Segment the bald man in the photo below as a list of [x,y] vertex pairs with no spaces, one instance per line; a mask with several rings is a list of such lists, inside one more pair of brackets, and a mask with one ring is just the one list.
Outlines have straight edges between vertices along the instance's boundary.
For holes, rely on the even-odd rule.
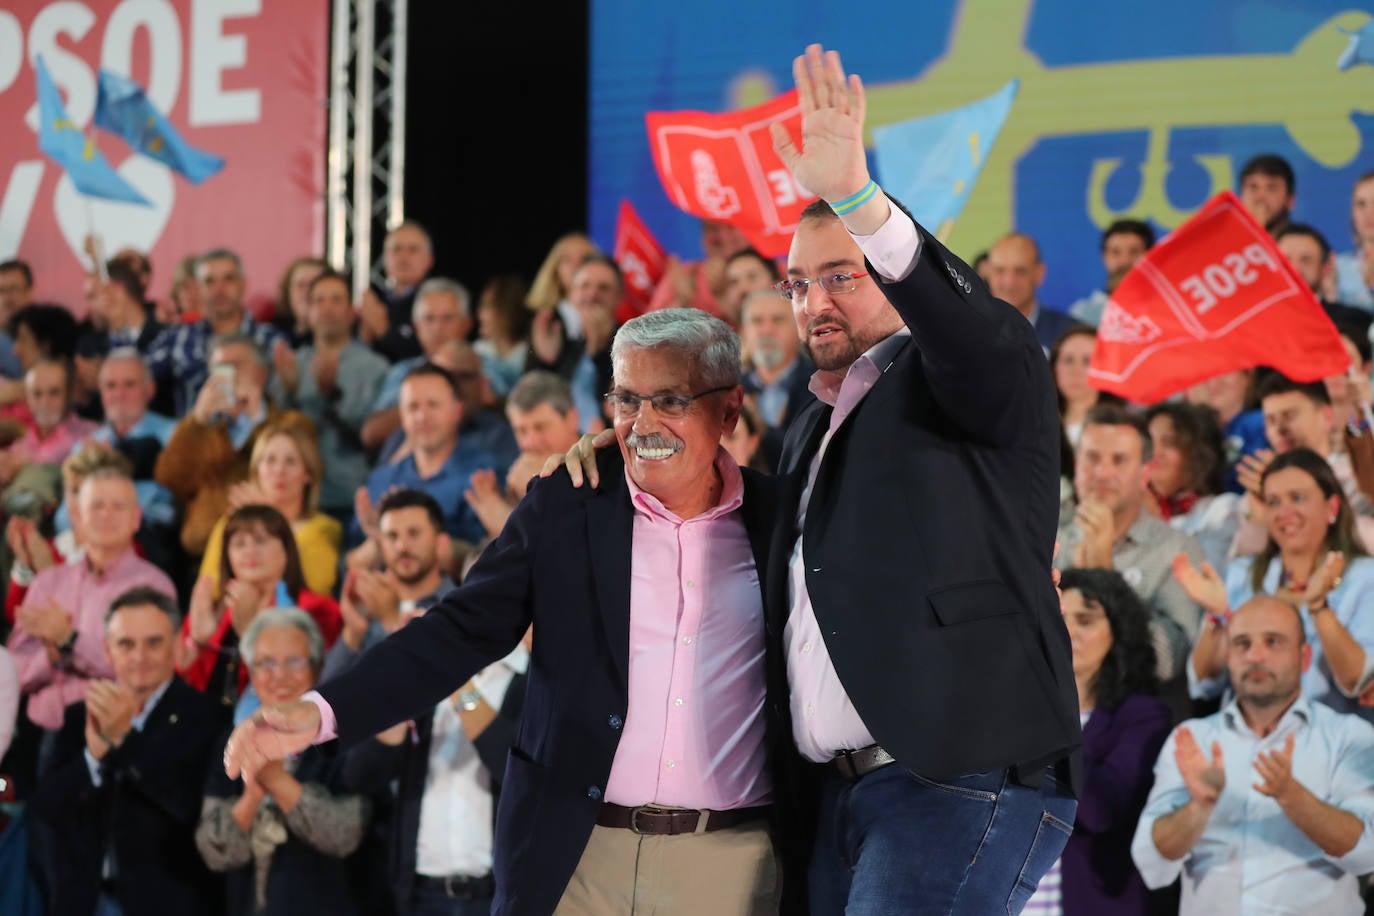
[[989,250],[990,287],[994,295],[1012,305],[1030,321],[1047,357],[1051,348],[1061,333],[1076,323],[1065,313],[1045,307],[1038,301],[1037,292],[1044,279],[1046,267],[1041,260],[1038,245],[1031,237],[1022,233],[1013,232],[1001,237]]
[[1184,722],[1166,742],[1155,767],[1155,781],[1132,842],[1132,856],[1147,887],[1164,888],[1186,870],[1179,916],[1221,913],[1283,912],[1363,914],[1358,876],[1374,871],[1374,780],[1374,727],[1357,716],[1341,714],[1301,693],[1301,679],[1312,658],[1299,611],[1289,604],[1262,594],[1243,604],[1226,622],[1227,664],[1235,697],[1213,716]]

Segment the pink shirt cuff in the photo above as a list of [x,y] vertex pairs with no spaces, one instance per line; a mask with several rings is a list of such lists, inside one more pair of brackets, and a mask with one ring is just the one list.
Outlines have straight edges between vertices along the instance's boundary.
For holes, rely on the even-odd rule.
[[911,218],[889,201],[889,217],[872,235],[851,235],[880,275],[890,282],[902,281],[909,275],[919,261],[922,239]]
[[320,727],[312,744],[317,745],[330,741],[337,737],[337,723],[335,715],[331,707],[316,690],[311,690],[302,696],[302,699],[315,704],[320,714]]

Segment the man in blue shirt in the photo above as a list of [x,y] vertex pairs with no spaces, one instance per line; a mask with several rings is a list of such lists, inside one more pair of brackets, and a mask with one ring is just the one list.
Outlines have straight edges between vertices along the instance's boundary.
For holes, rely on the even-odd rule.
[[431,363],[423,363],[410,370],[402,384],[400,404],[402,426],[409,449],[404,457],[373,469],[367,480],[365,498],[360,493],[358,519],[353,526],[353,543],[359,543],[367,529],[369,516],[375,516],[374,506],[392,488],[410,488],[422,490],[434,498],[444,510],[444,530],[452,537],[476,544],[486,535],[479,519],[463,499],[473,471],[496,468],[496,459],[489,452],[459,447],[459,430],[463,417],[463,404],[456,384],[450,373]]
[[1364,913],[1357,876],[1374,871],[1374,726],[1355,716],[1341,714],[1301,693],[1301,675],[1312,661],[1300,614],[1293,606],[1269,596],[1258,596],[1241,606],[1227,622],[1227,663],[1236,698],[1216,714],[1180,725],[1163,748],[1155,768],[1155,782],[1132,842],[1132,857],[1149,888],[1164,887],[1186,872],[1179,916],[1221,913],[1248,914],[1283,912]]
[[199,322],[169,326],[156,338],[147,354],[147,366],[160,387],[171,386],[176,416],[181,417],[189,412],[208,374],[208,350],[211,337],[238,333],[249,337],[269,356],[279,340],[288,347],[285,337],[272,325],[255,321],[242,305],[245,286],[241,261],[235,253],[227,249],[214,249],[200,256],[196,263],[196,281],[202,297],[204,316]]

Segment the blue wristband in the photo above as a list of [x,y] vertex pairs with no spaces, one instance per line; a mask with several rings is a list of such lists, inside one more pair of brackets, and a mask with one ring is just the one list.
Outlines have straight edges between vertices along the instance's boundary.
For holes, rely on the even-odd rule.
[[871,178],[866,186],[857,193],[830,205],[832,210],[837,216],[849,212],[865,203],[877,193],[878,187]]

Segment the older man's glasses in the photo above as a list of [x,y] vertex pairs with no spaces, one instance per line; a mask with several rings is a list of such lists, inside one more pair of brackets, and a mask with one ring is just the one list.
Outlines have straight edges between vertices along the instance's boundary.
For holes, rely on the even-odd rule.
[[612,408],[618,418],[629,418],[637,416],[643,402],[650,402],[656,415],[670,419],[679,419],[687,414],[693,402],[709,395],[731,390],[734,386],[722,386],[691,395],[671,394],[660,394],[644,396],[622,391],[614,391],[604,395],[604,399]]
[[251,670],[255,675],[272,677],[282,674],[294,676],[299,675],[306,671],[310,664],[310,659],[297,656],[280,660],[273,658],[255,659],[250,665]]
[[857,279],[868,276],[868,272],[840,272],[827,274],[813,279],[801,278],[789,278],[773,285],[772,289],[785,300],[798,302],[804,301],[811,285],[817,282],[828,294],[835,295],[846,294],[854,291],[857,285]]

